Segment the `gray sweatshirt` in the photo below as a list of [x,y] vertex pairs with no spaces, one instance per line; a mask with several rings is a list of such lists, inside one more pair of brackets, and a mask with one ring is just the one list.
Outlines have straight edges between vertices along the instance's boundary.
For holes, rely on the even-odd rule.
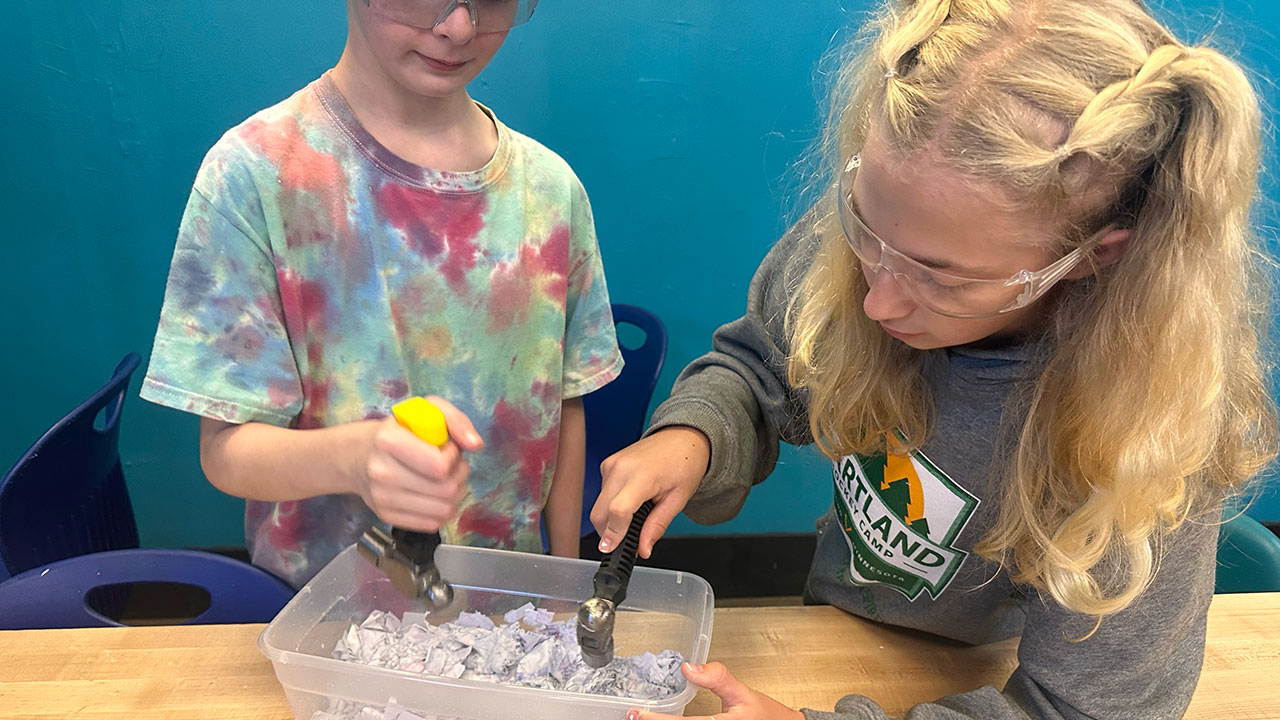
[[[1192,518],[1162,544],[1162,560],[1153,582],[1130,608],[1106,618],[1094,635],[1077,642],[1094,627],[1094,619],[1065,610],[1048,595],[1012,582],[1008,573],[971,550],[993,524],[1000,503],[1001,431],[1022,415],[1016,389],[1042,367],[1035,342],[993,349],[959,347],[926,352],[923,367],[936,407],[931,437],[910,459],[849,457],[833,464],[834,505],[820,521],[816,552],[805,589],[806,601],[831,604],[859,616],[975,644],[1021,635],[1017,668],[1001,691],[989,686],[913,707],[906,720],[1068,718],[1157,720],[1182,717],[1196,685],[1202,663],[1207,611],[1213,589],[1217,532],[1217,509]],[[740,510],[751,487],[771,474],[781,440],[798,445],[810,443],[805,396],[786,383],[784,315],[788,288],[801,276],[813,256],[815,241],[789,233],[768,254],[751,282],[746,315],[716,330],[712,351],[692,362],[679,377],[669,398],[655,412],[648,434],[670,425],[688,425],[705,432],[711,443],[710,469],[684,512],[698,523],[726,522]],[[884,719],[886,712],[867,696],[842,697],[832,712],[804,710],[810,720]]]

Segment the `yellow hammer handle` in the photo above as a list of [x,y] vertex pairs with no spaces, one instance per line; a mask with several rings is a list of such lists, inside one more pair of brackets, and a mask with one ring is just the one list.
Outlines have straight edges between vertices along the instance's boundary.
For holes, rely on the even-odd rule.
[[393,405],[391,410],[398,423],[421,439],[441,448],[447,443],[449,438],[444,415],[438,407],[423,397],[413,397]]

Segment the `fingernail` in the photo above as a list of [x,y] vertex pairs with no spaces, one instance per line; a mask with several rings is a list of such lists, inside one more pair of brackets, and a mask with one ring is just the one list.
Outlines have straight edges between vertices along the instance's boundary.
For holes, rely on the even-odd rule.
[[599,545],[599,550],[602,552],[608,552],[610,548],[610,544],[608,540],[602,539]]
[[700,673],[704,670],[704,665],[691,663],[692,662],[686,662],[686,664],[694,672]]
[[626,713],[627,720],[638,720],[639,716],[639,711],[636,709],[631,709]]
[[473,444],[479,442],[480,439],[479,436],[474,433],[468,434],[468,441]]

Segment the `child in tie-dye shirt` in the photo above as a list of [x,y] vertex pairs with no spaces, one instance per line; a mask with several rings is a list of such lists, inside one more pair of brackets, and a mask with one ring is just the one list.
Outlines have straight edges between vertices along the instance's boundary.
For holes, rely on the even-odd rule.
[[[532,1],[457,3],[450,0],[348,0],[349,36],[338,66],[282,103],[260,112],[226,134],[210,151],[198,175],[181,225],[143,398],[201,415],[201,461],[208,478],[220,489],[248,500],[245,529],[253,561],[299,586],[377,519],[409,529],[442,532],[445,542],[540,551],[543,512],[553,554],[577,556],[585,432],[581,396],[613,380],[621,366],[587,195],[571,170],[555,153],[504,125],[467,95],[466,84],[491,60],[510,28],[532,14]],[[387,417],[391,404],[413,395],[440,396],[452,439],[442,450],[420,441]]]

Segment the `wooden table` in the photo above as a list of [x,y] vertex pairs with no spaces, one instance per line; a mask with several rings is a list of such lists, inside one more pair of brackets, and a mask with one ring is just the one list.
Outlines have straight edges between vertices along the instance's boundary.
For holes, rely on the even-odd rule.
[[[255,647],[262,625],[229,625],[0,632],[0,717],[43,718],[260,718],[286,720],[292,717],[271,665]],[[855,618],[829,607],[753,607],[716,610],[711,659],[725,662],[741,679],[788,705],[831,709],[838,697],[855,691],[875,698],[892,714],[900,714],[913,704],[987,684],[1001,686],[1016,665],[1013,640],[977,647],[960,646]],[[1187,718],[1245,720],[1280,717],[1280,593],[1217,595],[1211,605],[1204,670]],[[688,706],[686,715],[708,715],[719,710],[719,700],[704,690]],[[843,655],[831,655],[831,648],[847,648]]]

